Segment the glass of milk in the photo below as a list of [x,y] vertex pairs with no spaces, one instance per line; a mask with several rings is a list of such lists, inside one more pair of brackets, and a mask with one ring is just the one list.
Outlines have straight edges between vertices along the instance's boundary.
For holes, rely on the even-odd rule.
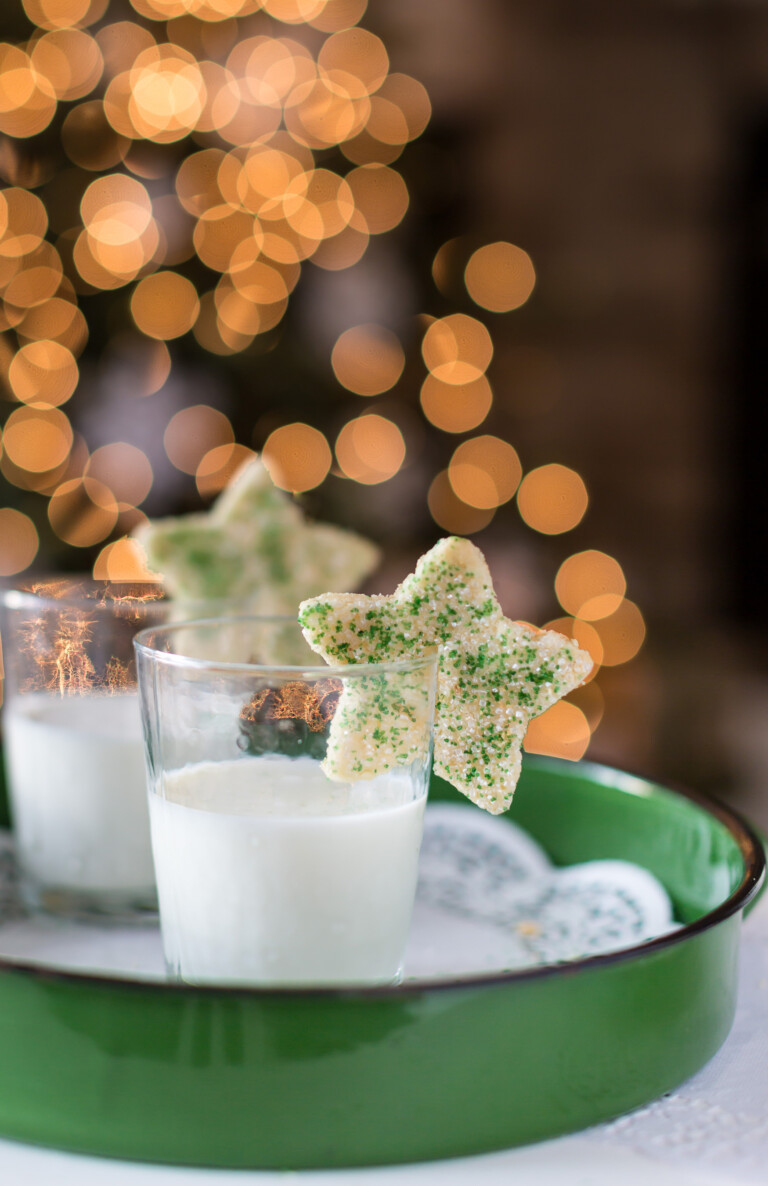
[[[210,620],[144,630],[135,641],[148,770],[150,822],[165,956],[170,977],[196,984],[310,986],[389,984],[398,981],[412,913],[431,756],[436,658],[338,668],[321,665],[303,641],[298,626],[283,619]],[[373,778],[342,782],[327,778],[322,767],[330,726],[344,697],[377,685],[403,695],[414,710],[409,761]],[[239,634],[239,661],[231,661],[234,628]],[[212,658],[219,647],[226,661]]]
[[5,668],[3,727],[4,755],[17,852],[25,897],[29,906],[70,916],[135,918],[157,909],[149,831],[142,738],[132,641],[138,630],[166,617],[157,587],[68,579],[41,582],[28,590],[5,590],[0,596],[0,612]]

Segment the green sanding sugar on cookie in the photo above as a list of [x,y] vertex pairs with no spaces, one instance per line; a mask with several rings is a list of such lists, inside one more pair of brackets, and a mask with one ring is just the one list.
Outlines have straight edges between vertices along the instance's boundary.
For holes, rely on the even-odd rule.
[[330,725],[324,768],[329,775],[338,781],[353,781],[363,778],[372,778],[386,770],[426,760],[429,728],[431,682],[428,671],[423,665],[412,671],[384,672],[356,677],[346,682],[335,714]]
[[[438,683],[435,719],[435,771],[476,803],[494,814],[508,809],[520,772],[522,743],[529,721],[582,683],[592,668],[592,658],[567,638],[553,631],[543,631],[503,617],[483,554],[467,540],[449,536],[424,555],[391,597],[328,593],[301,603],[299,621],[309,645],[330,664],[385,662],[406,657],[416,658],[438,650]],[[378,738],[372,735],[366,723],[366,689],[348,684],[332,726],[325,768],[331,778],[351,778],[357,752],[365,752],[364,772],[356,777],[372,777],[396,765],[416,744],[416,734],[398,716],[397,733],[380,721]],[[342,728],[341,707],[346,713]]]
[[373,569],[379,561],[379,548],[353,532],[330,525],[310,523],[289,495],[275,487],[265,467],[257,457],[247,462],[207,512],[151,521],[135,531],[150,567],[161,574],[169,595],[180,601],[203,601],[226,598],[243,602],[249,611],[258,614],[294,613],[300,601],[323,591],[355,588]]

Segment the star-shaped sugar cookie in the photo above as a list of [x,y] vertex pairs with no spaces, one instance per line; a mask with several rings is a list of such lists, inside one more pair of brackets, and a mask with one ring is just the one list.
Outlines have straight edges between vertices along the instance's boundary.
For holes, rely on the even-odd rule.
[[207,512],[151,521],[135,532],[150,567],[161,574],[170,597],[184,601],[231,599],[245,602],[249,611],[258,614],[294,613],[300,601],[321,591],[355,588],[378,564],[379,548],[353,532],[330,525],[310,523],[288,495],[275,487],[264,464],[256,457],[245,464]]
[[[330,664],[377,663],[438,652],[434,770],[477,804],[495,814],[508,809],[520,772],[522,743],[529,721],[582,683],[592,668],[592,658],[565,636],[505,619],[494,593],[488,568],[481,552],[467,540],[449,536],[424,555],[392,596],[323,595],[301,603],[299,620],[309,645]],[[326,774],[339,779],[371,777],[419,756],[419,720],[415,719],[411,733],[400,716],[394,745],[385,724],[376,723],[380,739],[375,745],[368,723],[364,688],[348,684],[333,721],[325,763]]]

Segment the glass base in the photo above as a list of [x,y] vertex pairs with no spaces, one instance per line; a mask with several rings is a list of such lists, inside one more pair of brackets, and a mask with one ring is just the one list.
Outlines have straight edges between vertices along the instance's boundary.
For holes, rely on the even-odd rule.
[[157,925],[158,919],[157,895],[155,889],[144,889],[132,891],[116,891],[86,890],[68,887],[42,885],[23,877],[20,888],[23,905],[31,912],[75,921],[102,925],[125,926]]
[[227,975],[217,976],[213,974],[201,976],[192,976],[182,970],[178,962],[171,960],[166,955],[165,962],[167,980],[192,987],[215,986],[237,988],[250,988],[270,990],[319,989],[345,989],[394,987],[403,981],[403,970],[402,965],[392,977],[362,977],[330,980],[307,977],[276,978]]

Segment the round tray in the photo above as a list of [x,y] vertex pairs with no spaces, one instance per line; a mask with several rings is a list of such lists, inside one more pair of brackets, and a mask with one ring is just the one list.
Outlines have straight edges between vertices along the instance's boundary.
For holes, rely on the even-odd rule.
[[[598,765],[528,758],[510,816],[540,842],[557,865],[617,857],[645,866],[662,881],[674,903],[681,928],[632,948],[554,966],[483,976],[408,983],[389,989],[278,991],[201,988],[88,974],[0,959],[0,1134],[77,1151],[134,1159],[205,1166],[290,1169],[382,1164],[478,1153],[573,1131],[641,1105],[686,1079],[713,1055],[729,1032],[735,1005],[738,941],[742,913],[765,877],[763,846],[746,823],[724,808]],[[437,779],[430,792],[435,799],[460,799]]]

